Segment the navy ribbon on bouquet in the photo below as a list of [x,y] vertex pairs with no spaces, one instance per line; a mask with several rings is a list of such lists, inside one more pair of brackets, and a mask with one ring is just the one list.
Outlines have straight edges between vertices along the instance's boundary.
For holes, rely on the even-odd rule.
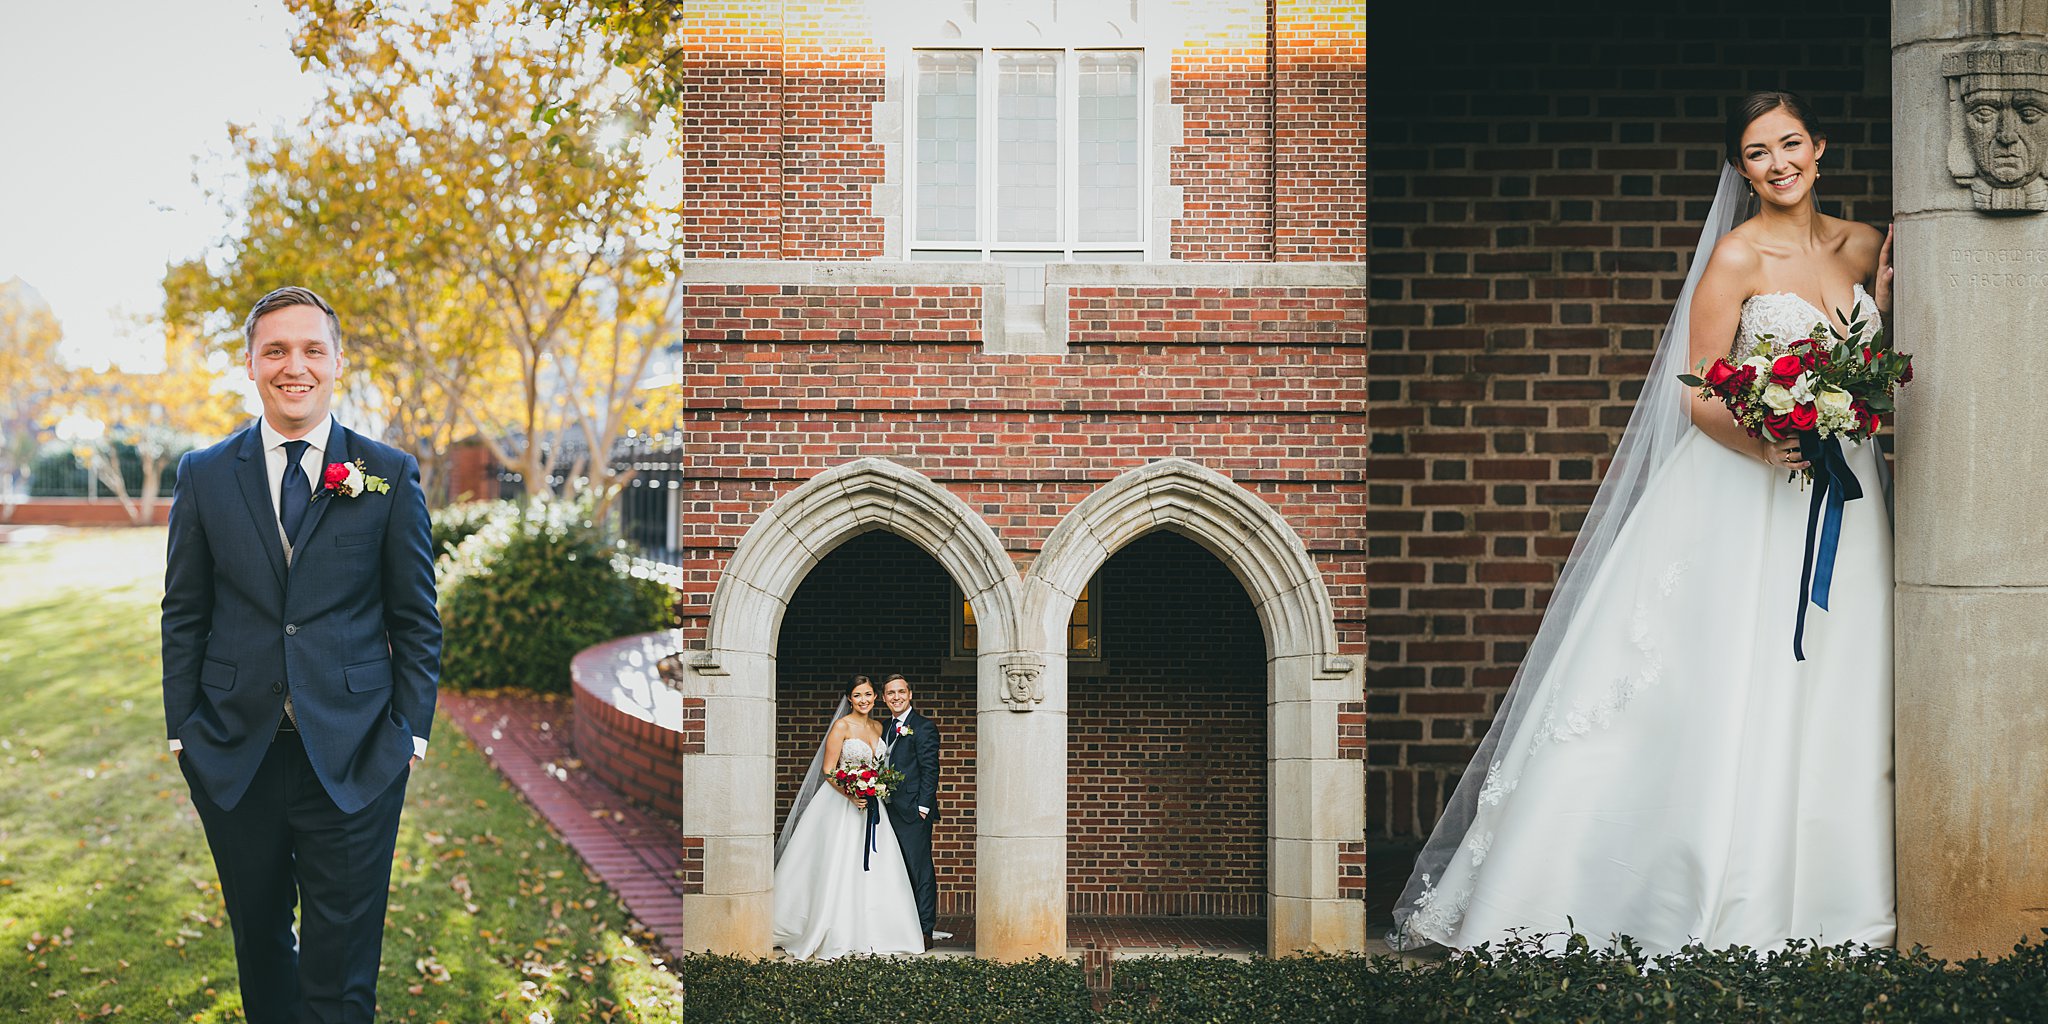
[[866,842],[863,852],[863,871],[869,870],[871,854],[877,850],[877,828],[880,816],[879,799],[871,796],[866,809]]
[[1817,453],[1810,450],[1808,437],[1802,437],[1802,450],[1813,464],[1814,489],[1811,496],[1794,644],[1795,660],[1804,661],[1803,635],[1809,601],[1827,611],[1845,501],[1862,498],[1863,492],[1855,473],[1847,463],[1838,437],[1819,439]]

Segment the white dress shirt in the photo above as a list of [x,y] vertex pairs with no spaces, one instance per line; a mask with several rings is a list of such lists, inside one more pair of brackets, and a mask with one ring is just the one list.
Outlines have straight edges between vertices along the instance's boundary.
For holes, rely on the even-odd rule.
[[[272,519],[289,565],[293,555],[291,544],[281,523],[281,489],[288,458],[285,446],[289,441],[300,440],[308,442],[308,446],[302,453],[300,463],[311,493],[316,493],[324,472],[324,458],[334,422],[331,414],[298,438],[288,437],[273,427],[266,418],[259,417],[259,429],[264,447],[266,476],[273,509]],[[416,735],[413,739],[415,757],[424,758],[428,741]],[[182,750],[182,742],[176,738],[169,740],[171,751]]]

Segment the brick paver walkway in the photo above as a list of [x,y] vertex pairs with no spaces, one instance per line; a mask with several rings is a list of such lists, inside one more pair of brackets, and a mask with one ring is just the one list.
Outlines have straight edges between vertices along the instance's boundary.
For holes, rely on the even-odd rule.
[[443,691],[439,705],[562,838],[623,901],[631,914],[671,953],[681,946],[681,832],[675,824],[626,801],[618,792],[583,769],[570,748],[570,703],[567,699],[527,695],[462,694]]

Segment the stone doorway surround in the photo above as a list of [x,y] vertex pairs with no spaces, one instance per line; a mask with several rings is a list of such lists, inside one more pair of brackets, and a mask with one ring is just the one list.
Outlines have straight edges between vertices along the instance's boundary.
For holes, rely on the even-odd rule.
[[826,470],[776,501],[747,532],[722,571],[713,597],[707,646],[685,656],[683,698],[703,702],[704,742],[683,754],[682,823],[685,842],[701,848],[702,884],[683,894],[682,949],[764,956],[771,952],[776,643],[784,611],[807,573],[841,543],[873,529],[893,531],[933,555],[968,597],[981,628],[977,659],[977,743],[976,954],[1005,961],[1066,954],[1067,680],[1064,626],[1081,586],[1116,549],[1156,529],[1172,529],[1205,546],[1239,578],[1258,613],[1267,643],[1269,734],[1267,952],[1356,950],[1364,947],[1364,906],[1338,896],[1338,844],[1363,839],[1363,778],[1361,762],[1338,758],[1338,704],[1362,699],[1362,666],[1337,654],[1332,606],[1317,567],[1292,529],[1268,504],[1221,474],[1184,459],[1162,460],[1128,471],[1091,494],[1067,515],[1023,575],[987,523],[960,499],[918,472],[883,459],[864,458]]

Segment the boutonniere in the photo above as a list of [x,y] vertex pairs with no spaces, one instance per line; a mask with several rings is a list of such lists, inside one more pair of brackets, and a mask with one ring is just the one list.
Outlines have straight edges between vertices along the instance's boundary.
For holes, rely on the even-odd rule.
[[896,734],[899,738],[912,735],[914,734],[913,730],[906,724],[900,722],[896,727]]
[[388,493],[390,489],[388,482],[383,478],[368,474],[361,458],[349,463],[329,463],[323,472],[322,493],[330,493],[345,497],[356,497],[367,491],[378,493]]

